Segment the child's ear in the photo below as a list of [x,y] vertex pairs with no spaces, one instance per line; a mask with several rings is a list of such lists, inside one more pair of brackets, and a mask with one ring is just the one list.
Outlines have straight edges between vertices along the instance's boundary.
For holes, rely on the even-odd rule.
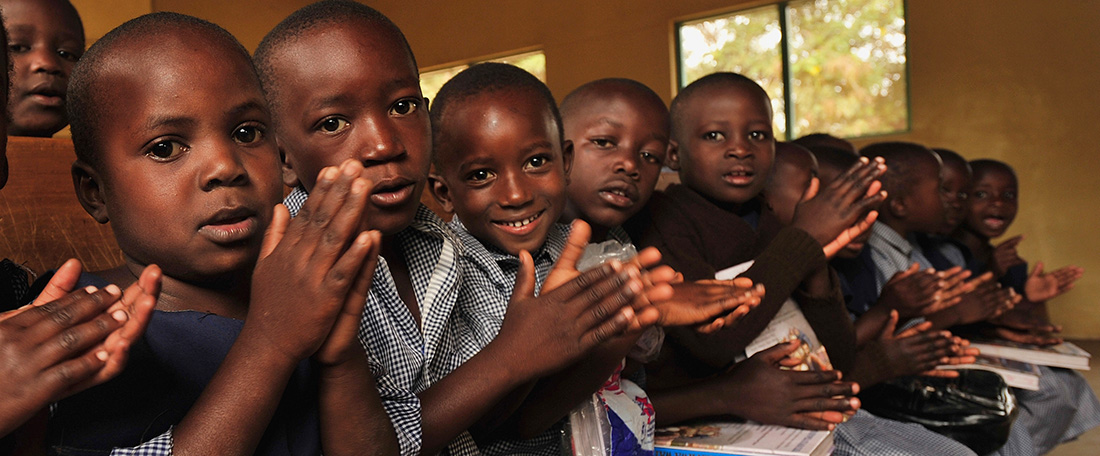
[[433,172],[428,174],[428,186],[433,196],[446,212],[451,213],[455,212],[448,186],[441,176]]
[[300,179],[298,177],[296,172],[288,159],[280,140],[276,134],[275,140],[277,148],[279,152],[280,160],[282,164],[282,176],[283,182],[287,187],[296,188],[301,185]]
[[564,169],[565,180],[567,185],[570,183],[570,175],[574,153],[574,148],[572,140],[565,140],[562,144],[562,154]]
[[896,219],[904,219],[908,216],[907,201],[904,195],[892,196],[887,202],[886,205],[892,217]]
[[98,222],[102,224],[109,222],[109,217],[102,191],[101,180],[95,170],[81,160],[77,160],[72,164],[71,171],[74,187],[78,199],[82,207]]
[[673,170],[678,171],[680,170],[679,154],[678,148],[678,144],[675,140],[670,140],[668,144],[667,155],[666,154],[665,166],[666,166]]

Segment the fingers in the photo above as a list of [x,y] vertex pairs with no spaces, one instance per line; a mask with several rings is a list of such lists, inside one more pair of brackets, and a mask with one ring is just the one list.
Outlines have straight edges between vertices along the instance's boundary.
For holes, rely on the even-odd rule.
[[324,287],[334,296],[346,298],[339,303],[344,303],[354,284],[360,281],[360,273],[364,266],[368,255],[372,251],[373,237],[369,232],[361,232],[354,240],[351,245],[340,257],[325,276]]
[[[373,185],[369,180],[359,177],[363,167],[358,161],[348,160],[341,167],[339,176],[327,198],[322,201],[322,205],[313,215],[310,221],[312,238],[319,242],[314,248],[312,261],[317,263],[315,267],[326,270],[339,260],[348,243],[357,238],[370,189]],[[364,243],[356,247],[361,248],[369,246]],[[358,266],[354,271],[358,273]]]
[[1018,244],[1023,240],[1023,235],[1018,235],[1007,240],[996,246],[995,249],[1000,250],[1011,250],[1015,249]]
[[271,222],[264,234],[259,259],[265,258],[272,253],[285,235],[290,218],[288,209],[283,204],[276,204],[274,208]]
[[67,359],[84,352],[95,345],[101,347],[96,349],[96,357],[102,361],[107,361],[108,353],[101,346],[107,336],[120,327],[127,321],[127,313],[120,311],[116,311],[112,313],[100,313],[95,318],[80,324],[64,328],[53,336],[41,343],[36,353],[42,360],[60,360]]
[[890,310],[889,316],[884,322],[880,331],[879,339],[885,340],[892,339],[896,330],[896,327],[899,317],[897,310]]
[[[349,293],[345,306],[344,313],[348,315],[357,317],[361,316],[366,303],[367,297],[373,277],[376,268],[381,247],[381,233],[373,230],[360,234],[367,236],[366,240],[369,246],[365,258],[364,263]],[[358,328],[358,318],[355,318],[355,324]]]
[[[516,280],[511,297],[512,301],[523,298],[533,298],[536,282],[535,273],[535,269],[532,256],[525,250],[521,250],[519,255],[520,265],[517,274]],[[590,276],[597,275],[597,273],[587,274]]]
[[[137,281],[125,290],[119,304],[119,308],[128,314],[127,323],[114,335],[127,343],[137,339],[144,331],[151,316],[160,292],[163,273],[157,265],[150,265],[145,268]],[[118,342],[112,339],[108,340],[108,348],[113,348]]]
[[879,212],[872,210],[861,220],[853,226],[846,229],[835,239],[823,248],[826,257],[831,258],[842,249],[862,234],[871,227],[877,218]]
[[819,190],[820,184],[820,180],[816,177],[812,177],[809,185],[804,192],[801,198],[801,201],[807,201],[813,199],[817,194]]
[[116,285],[111,285],[95,291],[92,287],[71,293],[57,300],[38,306],[32,307],[22,314],[12,318],[10,322],[28,328],[26,335],[27,340],[35,344],[40,344],[71,328],[96,316],[103,313],[123,295],[121,291]]
[[[633,320],[635,316],[635,310],[630,305],[634,298],[642,291],[643,287],[636,275],[636,270],[629,269],[613,277],[607,279],[571,300],[576,303],[578,297],[582,301],[579,303],[589,310],[580,318],[580,323],[585,327],[591,327],[614,317],[621,311],[623,315]],[[609,338],[618,333],[603,333]]]
[[107,352],[97,347],[96,349],[90,350],[80,356],[57,364],[45,370],[40,378],[46,388],[52,392],[51,396],[52,402],[96,384],[92,381],[102,372],[109,358]]
[[53,275],[39,296],[34,300],[33,305],[40,305],[52,301],[57,300],[72,292],[79,279],[82,272],[82,265],[80,261],[74,258],[66,261]]
[[555,269],[562,268],[576,270],[576,265],[582,256],[591,236],[591,227],[581,219],[577,219],[572,222],[570,232],[565,245],[557,261],[554,266]]

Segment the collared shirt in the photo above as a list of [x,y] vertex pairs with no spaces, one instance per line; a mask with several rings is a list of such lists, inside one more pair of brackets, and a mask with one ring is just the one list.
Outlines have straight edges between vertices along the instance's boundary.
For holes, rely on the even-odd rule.
[[905,238],[882,222],[875,222],[872,227],[872,234],[868,241],[872,261],[875,267],[875,283],[877,292],[880,293],[885,284],[896,274],[906,270],[914,263],[918,263],[921,269],[933,268],[932,264],[915,244],[915,243]]
[[[519,269],[519,258],[482,243],[466,230],[459,218],[455,217],[449,224],[464,246],[460,259],[463,282],[453,314],[452,325],[457,350],[450,357],[438,359],[444,364],[437,370],[446,375],[474,356],[495,338],[503,323]],[[560,428],[556,426],[534,439],[522,441],[501,440],[476,443],[468,433],[464,432],[449,445],[445,453],[450,455],[509,454],[540,454],[556,456],[560,454]],[[532,254],[535,263],[536,291],[540,288],[565,246],[569,225],[556,224],[549,230],[547,239],[541,248]]]
[[[396,235],[407,264],[422,317],[418,323],[399,295],[385,258],[380,257],[371,286],[359,331],[359,339],[367,351],[383,404],[396,430],[403,454],[418,454],[422,443],[421,408],[417,395],[448,373],[438,369],[437,357],[448,357],[457,349],[449,322],[459,291],[461,272],[458,259],[462,254],[462,245],[445,223],[423,204],[418,209],[411,225]],[[299,186],[283,201],[292,215],[296,215],[309,195]]]

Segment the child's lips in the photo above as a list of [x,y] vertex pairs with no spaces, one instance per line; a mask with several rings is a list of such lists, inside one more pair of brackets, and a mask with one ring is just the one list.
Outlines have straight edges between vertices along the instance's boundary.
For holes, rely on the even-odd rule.
[[617,182],[599,190],[598,194],[601,199],[611,205],[619,208],[626,209],[631,207],[637,202],[637,192],[633,187],[625,183]]
[[726,182],[736,186],[746,186],[752,184],[755,179],[755,174],[752,170],[746,169],[735,169],[722,175],[722,179]]
[[523,236],[532,233],[541,224],[543,215],[546,210],[542,210],[530,216],[508,220],[495,220],[491,222],[495,227],[509,234],[517,236]]
[[243,241],[251,238],[256,234],[259,225],[255,215],[243,215],[229,215],[216,217],[215,219],[202,225],[199,229],[199,233],[216,243],[227,244]]
[[991,229],[998,230],[1005,226],[1005,220],[1001,218],[997,217],[987,217],[982,220],[984,224]]
[[370,196],[370,200],[373,205],[378,207],[387,208],[406,205],[413,196],[415,186],[415,182],[410,181],[403,179],[398,180],[384,181],[374,187]]

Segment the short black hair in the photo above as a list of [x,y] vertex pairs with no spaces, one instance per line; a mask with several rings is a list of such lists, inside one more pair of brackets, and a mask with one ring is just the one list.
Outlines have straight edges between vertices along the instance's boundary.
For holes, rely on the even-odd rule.
[[[519,67],[503,63],[487,62],[471,66],[453,77],[442,86],[430,108],[430,116],[433,144],[438,145],[441,139],[441,132],[451,106],[478,95],[509,90],[527,90],[533,92],[542,98],[556,125],[559,142],[564,141],[564,137],[561,116],[555,100],[549,88],[535,76]],[[438,160],[441,154],[435,153],[433,157],[433,164],[439,165]]]
[[925,146],[916,143],[900,142],[882,142],[869,145],[860,150],[861,155],[870,159],[877,157],[884,158],[887,169],[880,179],[883,189],[887,191],[889,198],[898,197],[906,195],[916,180],[913,172],[924,160],[936,160],[938,164],[940,161],[937,155]]
[[104,67],[111,59],[119,46],[132,40],[147,40],[150,46],[156,46],[155,38],[183,29],[200,31],[214,36],[236,51],[251,66],[251,60],[248,52],[232,34],[216,24],[191,16],[169,12],[155,12],[130,20],[112,30],[94,43],[76,64],[70,76],[67,91],[67,113],[70,121],[73,144],[78,159],[94,167],[98,164],[98,133],[103,127],[99,122],[102,110],[109,109],[110,104],[98,99],[97,87],[103,76]]
[[842,138],[837,137],[827,133],[818,132],[808,134],[800,137],[792,141],[793,142],[813,150],[813,146],[826,146],[842,149],[836,145],[843,143],[849,147],[843,149],[855,153],[856,149],[850,142]]
[[932,148],[932,150],[938,154],[944,164],[952,163],[961,167],[972,174],[972,169],[968,161],[955,151],[943,148]]
[[672,137],[681,142],[679,136],[683,131],[682,121],[685,115],[686,106],[696,95],[701,90],[716,86],[727,85],[734,85],[748,88],[755,91],[765,99],[769,110],[771,109],[770,98],[765,90],[756,82],[750,78],[739,73],[727,72],[717,72],[702,77],[694,81],[680,91],[673,100],[670,107]]
[[972,182],[976,182],[980,176],[986,173],[999,171],[1004,172],[1009,175],[1018,183],[1018,179],[1014,170],[1011,166],[1004,162],[992,159],[978,159],[969,162],[970,167],[971,166],[973,178]]
[[805,146],[814,154],[818,161],[820,167],[826,167],[843,172],[847,170],[859,161],[859,155],[847,150],[835,147],[824,145]]
[[414,68],[416,67],[415,57],[407,40],[400,28],[378,10],[357,2],[348,0],[322,0],[299,9],[284,19],[265,35],[254,54],[253,59],[258,72],[265,95],[274,115],[277,111],[275,101],[278,88],[271,60],[278,49],[316,29],[335,24],[357,22],[386,29],[394,33],[408,52]]
[[79,28],[77,31],[82,47],[85,42],[85,33],[81,16],[70,0],[58,0],[64,10],[73,18],[74,17]]
[[585,96],[592,94],[601,95],[607,92],[609,88],[625,90],[638,97],[640,101],[661,107],[666,115],[669,111],[662,98],[648,86],[636,80],[625,78],[605,78],[588,82],[573,90],[563,98],[559,108],[563,116],[567,116]]

